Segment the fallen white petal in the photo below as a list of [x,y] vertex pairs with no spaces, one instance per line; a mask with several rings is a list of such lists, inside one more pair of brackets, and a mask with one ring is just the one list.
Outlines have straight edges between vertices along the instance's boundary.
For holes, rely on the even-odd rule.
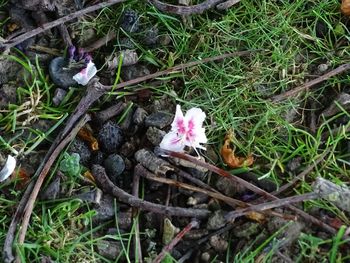
[[97,71],[97,69],[95,65],[92,61],[88,61],[90,62],[87,64],[86,68],[82,69],[80,72],[73,76],[73,79],[79,84],[85,86],[90,80],[92,78],[96,75]]
[[160,148],[167,150],[178,152],[182,152],[184,148],[185,147],[184,142],[177,134],[176,132],[168,132],[163,138],[160,144]]
[[15,169],[16,165],[16,159],[10,155],[8,155],[7,160],[4,166],[0,172],[0,182],[4,181],[5,180],[12,174]]

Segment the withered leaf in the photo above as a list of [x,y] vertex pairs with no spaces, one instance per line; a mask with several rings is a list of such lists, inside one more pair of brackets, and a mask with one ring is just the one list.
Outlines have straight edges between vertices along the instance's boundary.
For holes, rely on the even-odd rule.
[[243,157],[239,157],[235,155],[235,150],[233,146],[232,148],[233,142],[234,134],[232,130],[231,130],[227,132],[227,133],[224,140],[224,143],[221,149],[221,155],[225,163],[226,164],[231,168],[237,168],[247,166],[251,166],[254,162],[253,156],[249,155],[247,158]]
[[345,15],[349,16],[350,14],[350,0],[342,0],[341,8],[341,12]]

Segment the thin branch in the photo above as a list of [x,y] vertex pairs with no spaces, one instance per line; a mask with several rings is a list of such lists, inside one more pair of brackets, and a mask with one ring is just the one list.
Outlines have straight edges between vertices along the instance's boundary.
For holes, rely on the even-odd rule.
[[313,86],[322,82],[332,77],[342,73],[350,69],[350,63],[346,64],[344,64],[329,72],[315,79],[305,83],[302,85],[290,90],[280,94],[272,97],[271,100],[275,102],[279,102],[283,100],[288,98],[297,96],[300,92],[304,91],[309,88],[313,87]]
[[97,184],[104,192],[110,194],[115,197],[120,201],[134,207],[144,210],[153,212],[159,214],[170,216],[188,217],[199,218],[207,218],[211,212],[205,209],[197,209],[177,207],[170,207],[145,201],[130,194],[113,184],[106,174],[105,170],[102,166],[98,165],[93,165],[92,170],[92,174],[93,174]]
[[58,19],[48,23],[44,24],[37,28],[27,32],[9,40],[5,41],[5,42],[0,44],[0,50],[4,51],[5,50],[15,46],[28,39],[46,31],[52,28],[60,25],[67,22],[84,15],[115,4],[126,1],[124,0],[108,0],[105,2],[99,3],[95,5],[91,6],[85,8]]
[[61,142],[56,148],[53,152],[48,160],[45,164],[42,170],[37,179],[26,205],[25,211],[22,222],[21,228],[19,234],[18,243],[23,245],[26,233],[31,215],[34,205],[35,201],[46,176],[49,170],[56,159],[60,153],[76,135],[81,128],[90,120],[90,115],[85,115],[78,124],[74,128],[70,134],[63,140]]
[[[171,151],[163,150],[165,154],[174,157],[183,159],[189,161],[206,168],[215,173],[221,176],[226,177],[235,182],[239,183],[248,189],[256,193],[266,197],[274,200],[278,200],[278,198],[262,189],[240,178],[235,176],[224,170],[213,165],[203,162],[192,156],[185,154]],[[334,228],[326,224],[320,220],[293,206],[291,205],[286,206],[291,210],[295,212],[306,220],[316,225],[333,234],[337,232]]]
[[[197,61],[193,61],[181,64],[165,70],[159,71],[158,72],[141,77],[131,80],[123,82],[119,84],[114,88],[116,89],[120,89],[129,86],[135,85],[145,81],[173,73],[180,70],[184,70],[184,69],[202,64],[216,61],[228,58],[235,57],[247,56],[254,52],[262,51],[262,49],[255,49],[257,50],[241,51],[234,52],[206,58]],[[110,91],[113,87],[114,86],[104,86],[105,91]]]
[[203,193],[211,197],[222,201],[235,208],[238,206],[245,207],[249,206],[244,202],[236,199],[234,199],[221,194],[197,187],[184,183],[175,180],[157,176],[153,174],[141,165],[139,164],[135,166],[135,172],[146,179],[162,183],[173,186],[196,192]]
[[[134,238],[134,244],[138,262],[142,263],[143,261],[142,256],[142,252],[140,238],[139,216],[139,210],[136,208],[134,208],[133,211],[133,216],[135,227],[134,226],[135,231]],[[136,173],[133,174],[132,194],[137,198],[138,198],[139,194],[139,186],[140,176]]]
[[175,5],[164,3],[158,0],[149,0],[149,2],[155,6],[158,9],[163,12],[181,15],[186,15],[200,14],[211,8],[215,7],[218,4],[224,1],[225,0],[207,0],[201,3],[196,5],[188,6]]
[[315,161],[302,171],[301,173],[294,177],[293,178],[291,181],[281,187],[276,191],[270,194],[277,195],[279,195],[280,194],[295,184],[297,181],[302,180],[304,179],[306,175],[307,175],[319,164],[323,161],[326,156],[330,151],[330,148],[327,148],[323,154]]
[[251,212],[256,211],[262,211],[278,207],[285,206],[290,204],[295,203],[312,200],[319,198],[320,198],[320,194],[312,192],[303,195],[299,195],[285,198],[281,199],[256,205],[253,205],[247,208],[243,209],[239,209],[235,211],[229,212],[225,217],[226,220],[231,222],[232,221],[238,217],[246,215]]
[[170,243],[163,248],[161,252],[153,261],[153,263],[160,263],[162,260],[166,255],[168,253],[180,242],[184,235],[188,232],[194,227],[198,226],[198,222],[194,220],[193,220],[181,231],[180,231]]
[[113,31],[109,31],[106,35],[101,38],[97,40],[93,43],[88,46],[83,48],[84,51],[87,52],[91,52],[105,45],[107,45],[108,42],[112,40],[116,37],[116,33]]

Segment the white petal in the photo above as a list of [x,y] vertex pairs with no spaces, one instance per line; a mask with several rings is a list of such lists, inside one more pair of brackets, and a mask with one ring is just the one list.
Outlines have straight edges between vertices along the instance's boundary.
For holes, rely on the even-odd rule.
[[8,155],[7,160],[4,166],[0,172],[0,182],[4,181],[5,180],[12,174],[15,169],[16,165],[16,159],[10,155]]
[[95,65],[92,61],[88,61],[90,62],[87,64],[86,68],[82,69],[80,72],[73,76],[73,78],[78,84],[86,86],[88,82],[89,82],[91,78],[95,76],[97,72],[97,69]]
[[204,121],[206,117],[206,114],[199,108],[190,108],[186,113],[185,117],[184,117],[187,124],[191,121],[193,122],[195,130],[202,127]]
[[171,129],[172,132],[176,132],[180,134],[185,134],[186,130],[186,126],[184,116],[182,111],[180,105],[177,105],[176,107],[176,111],[175,115],[174,120],[171,125],[172,128]]
[[178,152],[182,152],[185,146],[184,141],[174,132],[168,132],[163,138],[160,144],[160,148],[167,150]]

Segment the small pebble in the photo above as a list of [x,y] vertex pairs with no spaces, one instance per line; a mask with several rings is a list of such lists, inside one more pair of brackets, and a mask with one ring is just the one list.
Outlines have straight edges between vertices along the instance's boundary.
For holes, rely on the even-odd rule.
[[328,65],[326,64],[321,64],[319,65],[318,66],[318,71],[321,73],[323,73],[327,71],[328,69]]
[[238,194],[242,194],[244,191],[246,189],[239,184],[227,178],[223,177],[219,177],[216,183],[216,186],[219,191],[225,195],[232,197]]
[[97,252],[102,256],[110,260],[114,260],[121,254],[123,250],[121,246],[120,242],[116,241],[100,240],[101,241],[97,242]]
[[56,88],[54,92],[54,96],[52,100],[53,101],[53,105],[56,106],[60,105],[60,104],[63,100],[67,93],[67,91],[61,88]]
[[89,164],[92,153],[88,146],[85,142],[78,138],[76,138],[70,147],[69,150],[70,153],[75,153],[79,154],[80,158],[80,163],[86,166]]
[[[115,178],[122,174],[125,169],[125,164],[123,159],[120,155],[116,154],[112,154],[107,157],[104,162],[104,165],[107,175],[111,178]],[[114,181],[113,179],[111,180]]]
[[64,68],[68,66],[68,60],[62,57],[56,57],[50,62],[49,67],[49,74],[53,83],[59,87],[67,89],[68,87],[77,85],[77,82],[72,77],[80,71],[79,69],[65,70]]
[[116,151],[122,144],[124,140],[123,134],[122,131],[119,126],[115,123],[111,121],[108,121],[103,125],[98,134],[98,140],[100,143],[102,150],[103,150],[108,153],[112,153]]
[[216,210],[209,218],[207,224],[207,229],[210,230],[216,230],[222,227],[226,224],[226,219],[225,221],[224,215],[222,211],[223,210]]
[[155,127],[149,127],[146,132],[146,136],[149,141],[155,146],[158,146],[162,140],[163,138],[166,134],[167,133]]
[[162,129],[171,124],[174,118],[174,116],[175,115],[160,111],[158,112],[153,113],[146,117],[145,121],[145,125],[148,127],[152,126]]
[[133,116],[133,120],[134,124],[139,125],[143,124],[144,121],[148,114],[143,108],[138,107],[135,111]]
[[143,43],[148,46],[153,47],[158,43],[158,39],[159,31],[157,26],[154,26],[145,30],[143,39]]
[[209,242],[210,244],[216,252],[220,252],[218,253],[225,252],[227,250],[228,246],[228,242],[220,237],[219,235],[215,235],[211,237],[210,236]]
[[61,178],[58,176],[56,176],[56,177],[44,190],[40,195],[40,199],[43,200],[54,200],[56,199],[58,195],[60,190],[60,186]]
[[131,9],[129,9],[124,11],[121,17],[121,23],[120,25],[123,30],[129,33],[133,33],[138,31],[139,29],[139,16],[137,12]]
[[105,158],[103,153],[100,151],[96,151],[98,152],[95,152],[92,158],[92,162],[93,164],[97,164],[102,165]]
[[151,74],[151,73],[148,67],[144,65],[140,64],[134,64],[136,65],[127,66],[123,67],[123,69],[121,73],[123,80],[126,81],[134,79],[145,76]]

